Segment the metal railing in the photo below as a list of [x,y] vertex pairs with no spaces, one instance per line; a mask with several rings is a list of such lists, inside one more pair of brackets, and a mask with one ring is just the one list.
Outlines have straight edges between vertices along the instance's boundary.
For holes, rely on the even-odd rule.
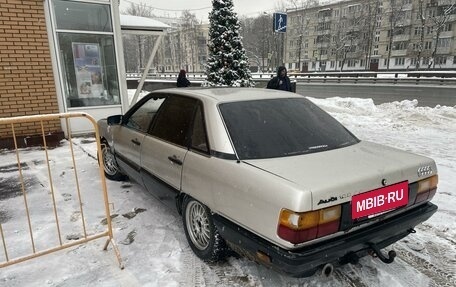
[[[417,71],[407,72],[326,72],[304,73],[299,73],[289,72],[288,76],[298,83],[318,83],[341,84],[391,84],[414,85],[456,85],[456,72],[448,71]],[[147,80],[168,82],[169,81],[176,81],[177,77],[177,73],[151,73],[147,76]],[[252,73],[253,79],[259,81],[266,81],[275,76],[275,73]],[[204,73],[188,73],[187,78],[191,81],[197,82],[202,81],[206,78]],[[126,73],[127,80],[135,80],[140,78],[141,74],[137,73]]]
[[[9,238],[6,233],[0,221],[0,233],[5,261],[0,261],[0,268],[14,264],[88,242],[99,238],[108,237],[103,250],[107,250],[109,243],[111,243],[118,261],[120,268],[123,269],[123,265],[118,247],[114,242],[106,182],[102,165],[102,156],[100,146],[99,133],[95,119],[85,113],[64,113],[56,114],[28,116],[5,118],[0,118],[0,125],[10,125],[13,136],[18,173],[18,180],[20,183],[21,194],[23,201],[25,213],[24,218],[28,227],[30,250],[27,254],[13,258],[10,255],[8,247]],[[53,219],[57,231],[55,235],[58,243],[56,246],[42,250],[38,250],[35,239],[34,230],[46,230],[42,226],[38,226],[37,222],[32,222],[32,215],[30,211],[36,201],[31,202],[28,198],[28,190],[24,180],[23,167],[26,163],[21,161],[20,153],[16,136],[16,128],[22,123],[38,123],[41,127],[41,133],[44,153],[46,158],[49,192],[42,195],[50,198],[40,198],[40,200],[47,200],[52,207]],[[46,139],[46,134],[43,123],[56,120],[64,120],[67,131],[69,146],[69,153],[72,157],[68,160],[74,173],[78,203],[75,210],[81,217],[80,227],[83,231],[83,237],[69,242],[64,242],[62,238],[62,230],[61,226],[64,221],[59,214],[59,204],[62,204],[56,198],[56,192],[50,164],[49,150]],[[87,216],[84,212],[84,203],[78,172],[71,133],[70,118],[84,118],[90,121],[93,125],[95,132],[96,141],[99,164],[99,173],[103,202],[99,204],[104,206],[104,212],[106,216],[107,224],[107,229],[101,232],[93,231],[89,232],[86,223]],[[18,242],[25,242],[24,237]]]

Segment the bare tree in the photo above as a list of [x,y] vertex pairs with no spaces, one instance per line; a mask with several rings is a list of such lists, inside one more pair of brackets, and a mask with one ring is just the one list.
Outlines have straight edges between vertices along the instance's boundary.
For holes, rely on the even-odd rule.
[[272,51],[272,45],[274,41],[274,36],[272,28],[272,15],[267,13],[263,13],[256,17],[244,18],[240,19],[241,29],[240,33],[243,38],[243,43],[246,50],[252,55],[260,61],[262,71],[269,67],[268,58]]
[[379,6],[380,2],[377,0],[366,0],[365,7],[363,11],[363,16],[362,14],[364,25],[364,45],[363,49],[365,53],[365,63],[366,61],[365,69],[368,70],[370,69],[371,55],[372,55],[374,43],[377,19],[379,15]]
[[432,20],[435,36],[435,40],[434,49],[432,54],[433,62],[433,68],[435,68],[436,60],[437,49],[439,45],[440,35],[446,28],[448,24],[450,18],[452,14],[456,13],[456,5],[453,0],[448,1],[443,5],[439,5],[439,2],[435,0],[431,0],[430,4],[430,8],[432,12],[433,17],[431,17],[431,22]]
[[183,11],[181,18],[182,20],[182,33],[181,37],[185,40],[180,42],[182,43],[181,47],[185,54],[184,59],[186,65],[190,64],[192,68],[192,72],[195,72],[195,66],[199,64],[198,58],[199,54],[199,49],[198,40],[200,37],[201,29],[200,31],[199,24],[196,15],[188,11]]
[[354,10],[342,10],[339,16],[339,21],[338,21],[332,25],[332,42],[331,40],[332,53],[336,58],[336,64],[341,58],[340,71],[342,71],[347,60],[348,59],[358,59],[362,54],[362,49],[360,49],[360,45],[363,39],[363,32],[364,19],[362,16],[362,5],[355,5],[350,7]]
[[309,8],[319,6],[319,0],[287,0],[288,4],[292,6],[292,10],[296,11],[298,15],[296,16],[298,21],[298,37],[296,51],[297,65],[301,72],[302,71],[301,64],[301,57],[303,41],[304,33],[308,30],[310,21],[307,14]]
[[[152,46],[150,37],[145,36],[141,35],[124,35],[123,38],[124,51],[126,60],[126,65],[127,71],[133,71],[140,72],[143,67],[145,50],[150,50],[147,48]],[[153,16],[153,9],[149,7],[144,3],[139,4],[131,3],[130,2],[130,6],[122,13],[129,15],[140,16],[145,17],[149,17]]]
[[426,25],[426,16],[425,11],[426,13],[425,1],[423,0],[419,0],[418,7],[418,15],[420,22],[420,26],[418,30],[420,36],[420,40],[416,46],[415,69],[415,70],[419,70],[423,52],[424,48],[424,36]]
[[387,63],[387,70],[389,70],[390,64],[391,55],[393,47],[393,39],[397,32],[402,30],[404,26],[402,21],[404,21],[405,15],[404,6],[406,2],[403,0],[389,0],[389,11],[386,12],[389,16],[389,25],[388,38],[389,42],[388,46]]

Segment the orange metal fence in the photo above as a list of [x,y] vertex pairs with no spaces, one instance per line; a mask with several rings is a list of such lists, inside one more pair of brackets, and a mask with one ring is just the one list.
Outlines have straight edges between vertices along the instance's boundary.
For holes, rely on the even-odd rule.
[[[100,186],[102,197],[104,202],[99,204],[104,208],[107,224],[107,229],[101,232],[88,231],[86,224],[86,216],[84,213],[84,200],[82,195],[77,166],[75,158],[74,145],[71,133],[70,118],[84,118],[90,121],[94,126],[98,158],[100,167],[102,166],[102,157],[100,145],[99,134],[96,122],[91,116],[85,113],[63,113],[59,114],[40,115],[8,118],[0,118],[0,125],[10,125],[13,136],[15,147],[15,155],[17,163],[19,181],[20,185],[25,213],[24,217],[27,222],[29,240],[21,240],[21,242],[29,241],[30,245],[30,251],[27,255],[23,255],[10,259],[8,245],[8,237],[0,220],[0,236],[3,247],[4,262],[0,256],[0,268],[24,261],[71,247],[89,242],[96,239],[107,237],[103,250],[107,250],[109,243],[111,243],[121,269],[123,269],[123,265],[118,248],[114,241],[112,227],[106,182],[103,169],[99,168]],[[42,250],[38,250],[35,241],[34,231],[41,229],[32,223],[32,215],[29,209],[34,205],[27,197],[26,183],[24,183],[23,168],[16,138],[16,132],[15,127],[22,123],[31,123],[38,122],[41,126],[43,145],[42,149],[45,154],[47,166],[47,173],[49,182],[49,199],[53,212],[53,219],[57,233],[56,235],[58,243],[56,246]],[[56,198],[55,186],[52,175],[49,157],[49,150],[46,140],[46,135],[43,123],[51,120],[64,120],[67,132],[71,157],[72,170],[74,171],[74,177],[76,185],[76,191],[78,203],[76,212],[81,215],[81,228],[83,232],[82,238],[65,242],[62,240],[61,223],[62,219],[59,215],[58,208],[59,202]]]

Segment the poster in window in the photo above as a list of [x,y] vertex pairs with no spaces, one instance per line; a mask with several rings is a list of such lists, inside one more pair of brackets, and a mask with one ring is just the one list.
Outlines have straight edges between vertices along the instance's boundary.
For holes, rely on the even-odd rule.
[[103,97],[103,87],[102,68],[100,58],[100,49],[98,43],[72,43],[73,54],[76,78],[77,82],[78,94],[80,98],[99,97]]

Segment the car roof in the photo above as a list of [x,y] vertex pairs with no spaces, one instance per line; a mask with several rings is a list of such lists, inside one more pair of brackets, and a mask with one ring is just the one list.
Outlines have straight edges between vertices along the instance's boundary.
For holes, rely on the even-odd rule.
[[210,100],[216,103],[241,101],[254,100],[278,98],[295,98],[303,97],[297,94],[283,91],[260,88],[243,88],[223,87],[209,88],[194,87],[190,88],[177,88],[157,90],[152,93],[167,93],[185,95],[203,99]]

